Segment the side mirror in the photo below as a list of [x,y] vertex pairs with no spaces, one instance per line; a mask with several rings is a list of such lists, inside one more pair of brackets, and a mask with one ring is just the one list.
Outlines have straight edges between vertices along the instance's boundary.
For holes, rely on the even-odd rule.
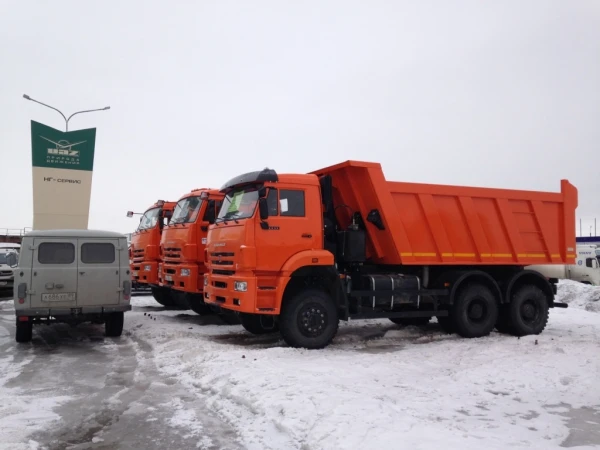
[[213,200],[209,200],[207,204],[207,209],[205,213],[204,219],[210,224],[214,224],[215,223],[216,215],[216,208],[215,201]]
[[129,218],[133,217],[134,214],[133,211],[128,211],[127,213],[127,217]]
[[265,220],[269,217],[269,212],[267,200],[266,198],[262,197],[263,198],[259,198],[259,209],[260,219],[264,221]]
[[258,190],[258,194],[259,198],[265,198],[267,195],[267,188],[263,186]]
[[169,219],[172,217],[173,211],[169,210],[165,211],[163,211],[163,217]]
[[18,263],[18,259],[16,254],[14,253],[9,253],[6,258],[7,259],[7,263],[11,268],[17,267]]

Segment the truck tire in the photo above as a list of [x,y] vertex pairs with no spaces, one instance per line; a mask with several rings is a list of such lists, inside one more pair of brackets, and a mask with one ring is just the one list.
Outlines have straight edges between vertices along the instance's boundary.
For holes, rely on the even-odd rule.
[[275,322],[273,316],[257,314],[253,314],[241,313],[240,316],[240,320],[242,325],[245,330],[253,334],[258,335],[271,333],[279,331],[279,327]]
[[498,306],[497,301],[492,292],[489,288],[482,284],[474,283],[467,286],[459,291],[450,310],[450,317],[457,333],[462,337],[471,338],[481,337],[489,335],[496,324],[498,315]]
[[427,325],[430,321],[432,317],[416,317],[412,318],[390,318],[389,320],[394,323],[399,325],[406,326],[422,326]]
[[105,335],[108,337],[117,337],[121,336],[123,328],[124,322],[124,312],[115,312],[108,314],[105,323]]
[[214,311],[209,304],[208,306],[204,301],[202,295],[194,294],[185,294],[187,298],[187,302],[189,306],[192,311],[199,315],[210,315],[214,314]]
[[156,302],[166,307],[171,305],[169,304],[169,299],[164,297],[168,297],[168,294],[165,289],[158,287],[152,287],[151,290],[152,295]]
[[549,312],[548,299],[542,290],[533,285],[525,285],[517,290],[514,294],[508,307],[511,334],[518,336],[535,335],[539,334],[543,331],[547,324]]
[[315,289],[310,289],[299,292],[285,302],[280,315],[279,326],[283,339],[289,346],[297,348],[318,349],[326,347],[333,339],[337,332],[339,324],[338,310],[331,296],[323,291]]
[[241,320],[239,314],[233,311],[227,310],[222,310],[217,313],[219,317],[225,324],[230,325],[237,325],[241,324]]
[[31,320],[29,320],[26,322],[18,321],[17,319],[16,326],[16,333],[15,338],[16,342],[23,343],[30,342],[32,339],[32,328],[33,324]]

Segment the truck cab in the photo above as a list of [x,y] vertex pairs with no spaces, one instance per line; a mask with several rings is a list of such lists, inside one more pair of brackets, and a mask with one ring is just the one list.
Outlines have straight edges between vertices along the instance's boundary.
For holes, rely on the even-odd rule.
[[[176,203],[159,200],[143,213],[138,227],[131,237],[129,250],[130,264],[134,291],[145,287],[151,290],[155,300],[164,306],[171,306],[169,299],[163,296],[159,281],[158,271],[161,257],[159,253],[161,234],[171,218]],[[127,217],[132,217],[134,213],[130,210]]]
[[14,291],[14,304],[17,322],[16,342],[31,341],[33,324],[56,322],[63,322],[75,325],[82,322],[104,323],[106,336],[121,336],[125,311],[130,311],[131,279],[128,257],[126,237],[120,233],[86,230],[50,230],[31,232],[25,235],[18,263],[15,256],[10,257],[10,263],[15,275]]
[[171,220],[162,233],[160,244],[160,253],[161,261],[159,275],[159,283],[161,287],[161,294],[182,307],[189,308],[199,314],[207,314],[212,312],[212,308],[207,308],[203,300],[203,280],[206,270],[204,258],[204,251],[209,224],[214,223],[215,217],[223,197],[218,191],[206,188],[193,190],[179,199],[175,206]]
[[527,266],[527,269],[537,271],[545,276],[549,278],[563,279],[567,279],[585,284],[596,286],[600,286],[600,261],[597,254],[598,250],[597,246],[593,245],[578,245],[576,249],[577,253],[574,264],[562,265],[535,265]]

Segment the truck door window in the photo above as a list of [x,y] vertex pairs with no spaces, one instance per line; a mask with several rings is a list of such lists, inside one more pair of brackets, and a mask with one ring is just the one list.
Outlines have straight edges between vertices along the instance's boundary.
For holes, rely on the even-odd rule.
[[210,222],[208,223],[213,224],[215,220],[216,216],[216,208],[215,201],[213,200],[209,200],[203,217],[203,221]]
[[277,216],[278,214],[278,193],[277,189],[274,188],[270,188],[269,191],[267,198],[267,203],[269,212],[269,216]]
[[41,264],[72,264],[75,259],[75,247],[72,243],[52,242],[47,242],[39,244],[38,253],[38,262]]
[[81,247],[81,262],[88,264],[109,264],[115,262],[115,246],[111,243],[84,243]]
[[279,204],[281,216],[301,217],[305,217],[305,202],[304,191],[300,190],[280,190]]

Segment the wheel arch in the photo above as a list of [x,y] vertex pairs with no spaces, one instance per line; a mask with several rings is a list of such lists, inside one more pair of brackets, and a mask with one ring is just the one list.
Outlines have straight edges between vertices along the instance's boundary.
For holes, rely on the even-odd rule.
[[299,292],[305,289],[320,289],[327,293],[334,301],[339,311],[339,317],[344,320],[348,320],[348,304],[347,297],[342,284],[339,273],[334,265],[313,265],[309,266],[303,266],[298,268],[292,272],[283,292],[281,308],[283,309],[287,301]]
[[541,289],[547,297],[549,306],[552,306],[555,294],[555,290],[548,279],[538,272],[533,270],[525,269],[514,275],[509,281],[507,285],[504,300],[507,304],[510,302],[513,295],[519,288],[525,285],[533,285]]
[[497,281],[489,274],[480,270],[474,270],[470,271],[464,271],[450,272],[443,277],[446,282],[451,282],[451,288],[449,296],[449,301],[452,305],[456,296],[462,289],[470,283],[477,282],[484,285],[490,289],[500,304],[503,300],[502,292]]

